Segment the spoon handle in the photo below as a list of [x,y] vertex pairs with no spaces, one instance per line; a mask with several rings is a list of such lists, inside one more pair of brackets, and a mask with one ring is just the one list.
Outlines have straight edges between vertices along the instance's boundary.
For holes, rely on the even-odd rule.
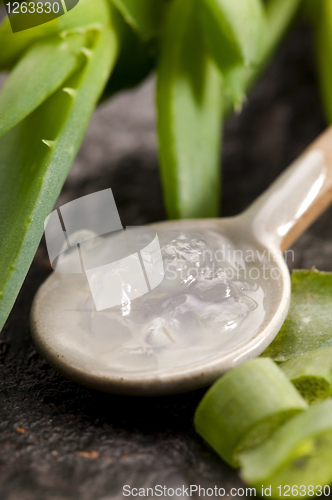
[[278,246],[283,250],[287,249],[325,210],[332,202],[332,127],[329,127],[322,135],[318,137],[290,167],[284,172],[277,179],[248,209],[244,215],[251,220],[251,227],[257,239],[265,243],[269,242]]

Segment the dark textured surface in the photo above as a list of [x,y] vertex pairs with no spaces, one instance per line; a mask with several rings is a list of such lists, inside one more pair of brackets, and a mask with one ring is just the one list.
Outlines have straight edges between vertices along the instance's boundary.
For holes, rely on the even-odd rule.
[[[29,312],[33,296],[50,271],[45,249],[42,243],[14,308],[0,338],[0,430],[0,500],[103,500],[122,498],[123,484],[150,486],[154,484],[177,485],[199,484],[204,487],[217,485],[226,489],[242,484],[236,473],[229,468],[195,435],[192,424],[193,412],[204,391],[160,399],[140,399],[120,397],[98,393],[70,382],[58,375],[36,352],[29,333]],[[315,80],[309,32],[305,27],[299,27],[288,39],[265,76],[252,93],[244,111],[230,120],[226,126],[223,159],[224,194],[222,211],[225,216],[242,211],[325,127]],[[130,95],[123,95],[96,111],[86,139],[58,203],[107,187],[112,187],[124,224],[134,225],[163,219],[165,215],[162,204],[154,130],[153,80]],[[332,244],[331,211],[328,211],[295,245],[295,266],[332,270],[331,254]]]

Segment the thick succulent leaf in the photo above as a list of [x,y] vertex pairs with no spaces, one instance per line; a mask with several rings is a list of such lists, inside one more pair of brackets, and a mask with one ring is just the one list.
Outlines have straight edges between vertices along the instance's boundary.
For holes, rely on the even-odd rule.
[[84,46],[85,36],[81,34],[75,34],[62,39],[58,35],[31,47],[11,72],[0,94],[0,137],[32,112],[48,97],[55,92],[77,67],[79,62],[79,55],[83,56],[81,50]]
[[310,408],[306,411],[296,416],[279,429],[266,443],[253,451],[244,453],[240,458],[242,466],[241,476],[247,482],[262,492],[262,488],[269,488],[268,496],[274,498],[305,498],[330,494],[328,490],[323,491],[325,485],[329,485],[332,480],[332,401],[330,400]]
[[263,36],[264,32],[264,12],[261,0],[238,0],[235,2],[232,0],[199,0],[196,5],[199,9],[202,31],[208,48],[222,72],[226,71],[235,66],[241,63],[248,64],[255,62],[259,59],[261,47],[264,40]]
[[155,39],[146,41],[141,37],[124,21],[123,17],[115,7],[112,8],[112,23],[119,39],[119,53],[117,61],[113,71],[105,89],[102,100],[104,100],[108,98],[118,91],[135,86],[141,82],[150,72],[155,64],[157,48]]
[[222,107],[222,86],[218,70],[206,54],[199,36],[196,15],[196,3],[191,0],[177,0],[170,5],[165,23],[158,69],[157,90],[159,152],[165,202],[168,214],[172,218],[208,217],[217,215],[219,206],[220,172],[221,119]]
[[238,454],[244,450],[256,447],[265,441],[285,422],[299,412],[307,409],[307,404],[282,372],[272,360],[259,358],[252,360],[230,371],[216,382],[204,396],[195,413],[194,422],[196,430],[217,452],[223,459],[233,466],[238,466]]
[[112,0],[114,4],[119,10],[128,24],[141,36],[144,38],[150,38],[156,35],[159,29],[162,12],[163,12],[164,0]]
[[295,271],[291,277],[292,287],[292,294],[290,310],[282,328],[275,339],[262,355],[271,357],[280,363],[280,367],[310,405],[314,404],[330,396],[331,392],[332,372],[331,301],[332,274],[312,271]]
[[224,106],[224,114],[226,115],[231,111],[233,103],[239,109],[246,95],[254,83],[263,71],[284,36],[300,7],[302,0],[268,0],[265,6],[265,27],[259,57],[253,65],[246,67],[238,66],[223,73],[225,88],[228,98]]
[[27,49],[34,43],[41,38],[70,30],[75,30],[83,28],[90,28],[96,25],[103,26],[109,17],[109,7],[108,0],[80,0],[79,4],[65,15],[47,23],[21,32],[13,33],[7,16],[0,27],[0,71],[9,69],[13,67]]
[[261,356],[267,356],[277,361],[284,361],[308,352],[327,347],[332,347],[332,337],[331,333],[332,313],[331,307],[332,299],[332,273],[326,273],[313,270],[307,271],[294,271],[291,277],[292,291],[291,303],[288,315],[278,335]]
[[77,152],[95,105],[103,89],[115,60],[117,52],[117,39],[111,28],[107,27],[95,33],[95,39],[86,52],[86,64],[65,83],[65,87],[72,89],[69,93],[61,89],[56,92],[22,122],[0,138],[0,211],[1,215],[0,222],[0,329],[9,313],[31,263],[44,229],[44,220],[52,210],[72,162]]

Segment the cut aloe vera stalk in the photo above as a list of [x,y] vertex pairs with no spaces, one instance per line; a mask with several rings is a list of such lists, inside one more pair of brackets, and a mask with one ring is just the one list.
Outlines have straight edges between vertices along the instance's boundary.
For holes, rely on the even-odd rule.
[[260,492],[262,488],[271,487],[271,495],[274,499],[283,497],[292,498],[321,496],[325,485],[332,483],[332,401],[328,400],[315,406],[295,417],[278,430],[266,443],[252,451],[241,454],[240,459],[242,468],[241,477]]
[[280,364],[279,366],[309,404],[315,404],[322,400],[327,398],[331,395],[332,369],[332,348],[327,348],[305,353]]
[[332,273],[326,273],[313,270],[307,271],[294,271],[291,277],[292,293],[290,308],[286,319],[280,331],[275,339],[265,351],[262,356],[269,357],[277,361],[285,361],[306,352],[332,346],[331,323],[332,279]]
[[220,159],[222,96],[222,87],[220,75],[216,67],[205,52],[199,37],[198,21],[196,17],[196,3],[191,0],[178,0],[171,3],[166,17],[159,61],[157,85],[158,134],[159,144],[159,153],[165,203],[170,218],[212,217],[217,215],[219,206],[220,178]]
[[267,439],[284,423],[299,412],[307,409],[307,404],[284,374],[272,360],[260,358],[248,362],[229,372],[216,382],[206,394],[195,412],[194,422],[196,430],[224,460],[234,467],[239,465],[238,456],[243,450],[251,449],[261,444]]
[[[10,74],[0,94],[0,136],[9,130],[33,111],[62,85],[78,67],[79,56],[84,57],[80,50],[84,47],[85,35],[75,34],[62,39],[56,36],[34,45],[22,58]],[[24,91],[22,91],[22,82],[24,82]]]

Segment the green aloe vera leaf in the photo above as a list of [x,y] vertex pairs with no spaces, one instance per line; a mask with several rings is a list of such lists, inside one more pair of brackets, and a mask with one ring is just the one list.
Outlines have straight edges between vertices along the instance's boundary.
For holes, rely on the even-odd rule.
[[61,31],[73,30],[83,28],[92,28],[93,26],[104,25],[109,21],[110,15],[110,11],[109,0],[87,0],[79,0],[79,3],[65,15],[58,18],[58,31],[63,32]]
[[121,13],[128,24],[141,36],[146,39],[156,36],[159,29],[165,0],[111,0]]
[[[328,400],[311,407],[306,411],[296,416],[284,425],[265,443],[257,449],[241,454],[240,459],[242,468],[241,473],[242,478],[251,485],[257,487],[258,492],[262,492],[262,487],[271,487],[272,498],[288,497],[286,498],[312,497],[319,493],[319,488],[332,483],[332,401]],[[298,485],[298,491],[292,491],[292,485]],[[308,486],[315,487],[313,492],[311,487],[308,495]],[[290,490],[283,488],[290,484]],[[281,486],[281,495],[278,486]]]
[[158,119],[159,156],[165,203],[169,218],[209,217],[217,215],[219,206],[220,172],[221,119],[222,109],[222,87],[219,72],[207,55],[200,39],[197,24],[195,4],[192,0],[178,0],[170,4],[165,23],[159,58],[156,96]]
[[117,61],[113,71],[105,89],[102,99],[105,100],[120,90],[132,87],[140,83],[150,72],[155,64],[157,48],[155,39],[146,41],[141,38],[124,20],[121,14],[113,7],[112,12],[113,27],[116,29],[119,40],[119,53]]
[[43,25],[24,31],[13,33],[10,24],[8,17],[6,17],[3,21],[0,27],[0,45],[2,48],[0,52],[0,71],[9,70],[14,66],[25,51],[35,42],[40,39],[57,33],[58,19],[52,21]]
[[108,0],[80,0],[79,4],[65,15],[47,23],[21,32],[13,33],[7,16],[0,27],[0,71],[11,69],[17,62],[26,50],[39,39],[56,34],[74,30],[87,29],[98,25],[103,26],[109,18],[109,7]]
[[264,39],[264,10],[261,0],[239,0],[235,2],[232,0],[199,0],[195,5],[199,10],[199,14],[203,36],[210,53],[212,55],[222,72],[226,71],[239,64],[247,65],[258,60]]
[[95,40],[86,54],[86,64],[63,85],[68,91],[58,90],[29,116],[0,138],[0,211],[1,215],[0,224],[0,330],[9,313],[31,263],[44,230],[44,221],[52,209],[82,140],[95,105],[101,94],[114,64],[118,49],[116,36],[110,27],[106,27],[95,34]]
[[311,351],[327,347],[332,347],[331,324],[332,277],[332,273],[319,272],[315,270],[305,270],[303,271],[294,271],[291,277],[292,294],[290,308],[286,319],[278,335],[262,355],[281,362]]
[[325,348],[311,351],[299,355],[280,364],[279,366],[309,404],[315,404],[322,400],[327,398],[331,395],[332,369],[332,348]]
[[258,446],[265,441],[282,425],[299,412],[307,409],[307,404],[284,374],[272,360],[259,358],[250,361],[230,371],[215,383],[204,396],[195,413],[194,422],[196,430],[224,460],[234,467],[239,466],[238,455],[244,450],[251,449]]
[[223,73],[226,93],[229,99],[225,102],[224,109],[224,115],[228,115],[232,109],[234,103],[236,108],[240,107],[246,95],[252,86],[262,73],[266,67],[276,49],[286,33],[298,12],[303,0],[268,0],[265,6],[265,22],[264,39],[261,45],[261,51],[259,57],[255,63],[248,67],[238,66]]
[[[84,57],[80,50],[84,47],[85,35],[75,34],[62,39],[58,36],[52,37],[41,43],[34,44],[25,54],[9,75],[0,94],[0,136],[9,130],[33,111],[68,79],[71,73],[77,69],[80,55]],[[22,82],[24,82],[24,88],[22,91]]]
[[315,7],[316,13],[314,21],[315,41],[315,47],[317,66],[319,84],[326,117],[329,123],[332,123],[332,63],[331,65],[332,57],[332,3],[328,0],[318,0],[315,3]]

